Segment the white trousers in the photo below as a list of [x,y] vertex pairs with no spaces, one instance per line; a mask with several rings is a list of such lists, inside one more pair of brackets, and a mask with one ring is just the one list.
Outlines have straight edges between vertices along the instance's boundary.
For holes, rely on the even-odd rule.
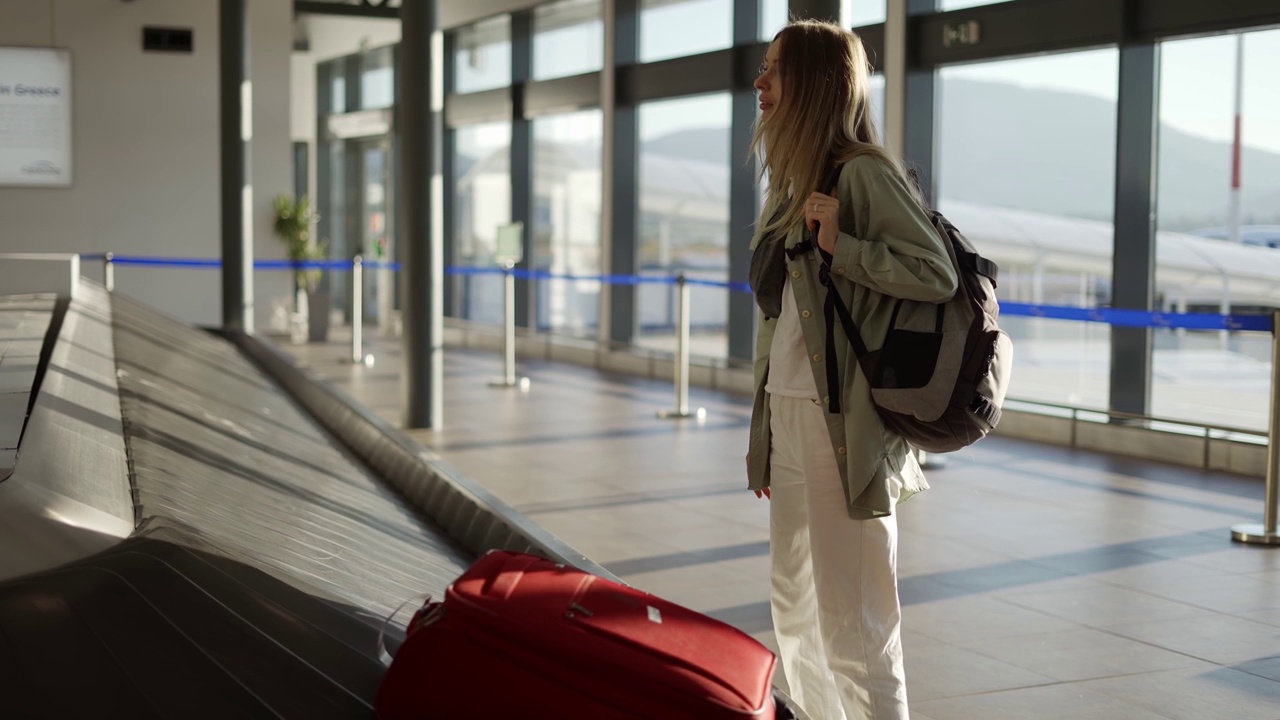
[[897,588],[897,529],[895,516],[870,520],[853,520],[848,517],[845,496],[824,418],[825,409],[808,399],[771,396],[771,607],[783,668],[793,699],[815,720],[907,720],[908,712],[900,633],[901,614]]

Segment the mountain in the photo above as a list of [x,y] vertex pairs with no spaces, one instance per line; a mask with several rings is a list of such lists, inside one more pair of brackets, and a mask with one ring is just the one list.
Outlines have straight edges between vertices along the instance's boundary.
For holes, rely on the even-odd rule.
[[642,143],[641,152],[676,158],[699,160],[723,166],[729,162],[730,149],[727,128],[698,128],[673,132]]
[[[1116,103],[1092,96],[993,82],[947,79],[940,94],[939,162],[941,191],[946,198],[1093,219],[1109,219],[1113,215]],[[1212,141],[1162,125],[1159,141],[1158,212],[1161,229],[1184,230],[1226,223],[1230,161],[1230,143]],[[1243,202],[1245,222],[1253,224],[1280,223],[1280,154],[1246,147],[1243,154]],[[730,160],[725,128],[701,128],[671,133],[644,143],[642,151],[724,165]],[[873,101],[883,103],[879,91]]]

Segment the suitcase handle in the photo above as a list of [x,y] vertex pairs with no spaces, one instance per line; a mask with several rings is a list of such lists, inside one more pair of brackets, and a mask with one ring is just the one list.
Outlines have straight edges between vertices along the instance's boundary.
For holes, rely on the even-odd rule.
[[431,601],[431,594],[420,594],[407,599],[398,606],[389,616],[385,618],[379,629],[376,648],[380,662],[385,666],[390,667],[394,657],[387,650],[385,644],[385,631],[393,618],[400,613],[406,605],[417,600],[424,606]]
[[493,596],[498,599],[507,600],[513,592],[529,567],[544,561],[538,558],[530,556],[519,556],[511,560],[494,579],[489,589]]

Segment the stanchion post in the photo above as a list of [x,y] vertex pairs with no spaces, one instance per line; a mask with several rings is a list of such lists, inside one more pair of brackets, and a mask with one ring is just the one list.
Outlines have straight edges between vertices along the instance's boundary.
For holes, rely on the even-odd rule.
[[676,276],[677,296],[677,348],[674,372],[674,380],[676,396],[676,410],[659,411],[658,416],[664,418],[682,418],[695,417],[700,420],[705,419],[706,413],[705,408],[700,407],[691,412],[688,401],[689,379],[690,308],[690,290],[684,274],[680,273]]
[[514,264],[506,261],[503,265],[503,278],[504,282],[503,347],[504,375],[501,379],[494,380],[489,383],[490,387],[500,387],[504,388],[517,387],[523,390],[528,390],[531,381],[526,377],[517,378],[515,370],[515,352],[516,348],[515,329],[515,287]]
[[1272,369],[1270,393],[1270,408],[1263,524],[1239,524],[1232,527],[1232,539],[1241,543],[1271,546],[1280,546],[1280,537],[1277,533],[1277,512],[1280,501],[1280,429],[1280,310],[1273,311],[1272,330]]
[[104,271],[104,286],[108,292],[113,292],[115,288],[114,263],[114,256],[112,252],[108,252],[103,255]]
[[351,303],[352,329],[352,351],[351,358],[353,363],[360,364],[365,363],[365,356],[363,352],[363,261],[362,256],[357,254],[352,259],[352,299]]

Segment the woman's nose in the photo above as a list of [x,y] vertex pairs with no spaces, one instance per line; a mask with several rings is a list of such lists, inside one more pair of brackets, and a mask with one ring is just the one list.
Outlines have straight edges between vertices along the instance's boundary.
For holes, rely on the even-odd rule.
[[757,90],[762,92],[766,90],[766,78],[765,74],[761,74],[755,81],[753,87]]

